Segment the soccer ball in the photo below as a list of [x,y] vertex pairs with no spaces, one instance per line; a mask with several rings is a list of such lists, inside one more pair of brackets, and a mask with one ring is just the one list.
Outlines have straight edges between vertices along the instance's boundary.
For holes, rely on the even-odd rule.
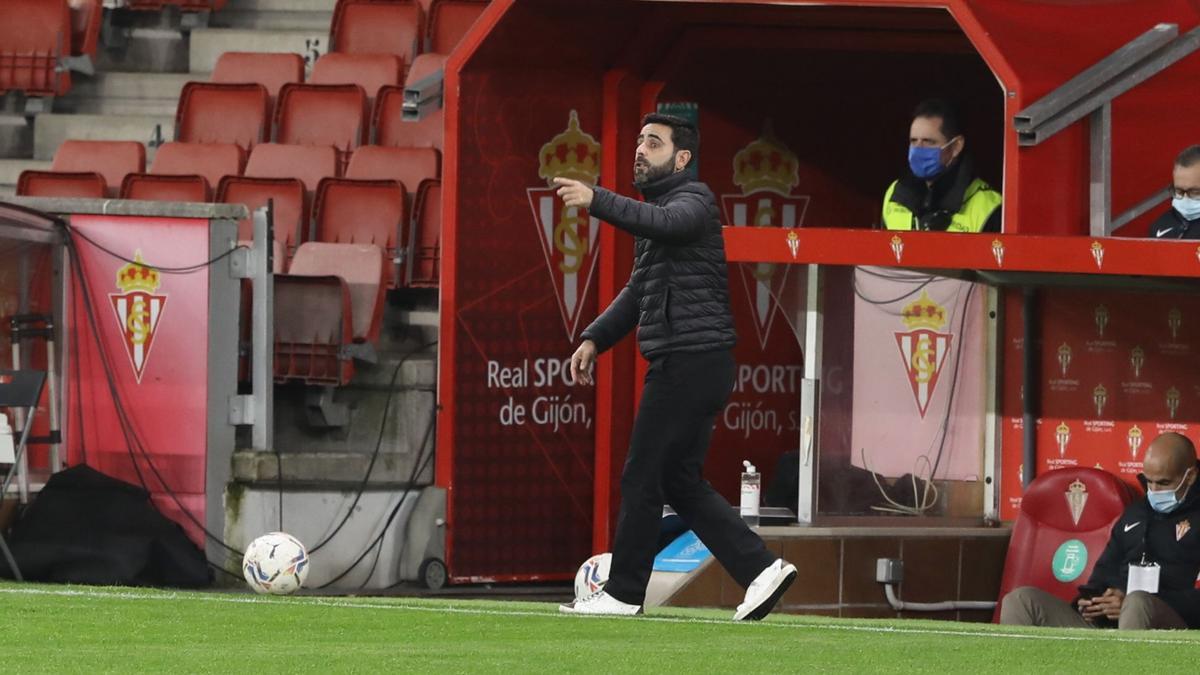
[[575,577],[574,588],[576,600],[581,600],[602,590],[609,578],[612,557],[612,553],[600,553],[592,556],[581,565]]
[[243,575],[250,588],[259,594],[289,595],[302,587],[307,576],[309,563],[307,550],[299,540],[288,534],[281,532],[272,532],[258,537],[247,547],[243,560]]

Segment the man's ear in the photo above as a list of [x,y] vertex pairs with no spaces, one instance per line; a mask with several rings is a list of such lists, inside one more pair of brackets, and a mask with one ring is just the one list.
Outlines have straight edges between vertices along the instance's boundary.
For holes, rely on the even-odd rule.
[[687,150],[679,150],[675,156],[675,171],[678,172],[684,170],[691,161],[692,155],[691,151]]

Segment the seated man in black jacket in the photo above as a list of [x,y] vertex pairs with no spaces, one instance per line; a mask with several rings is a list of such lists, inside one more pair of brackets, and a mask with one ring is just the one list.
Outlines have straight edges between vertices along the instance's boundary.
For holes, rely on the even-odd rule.
[[[1145,457],[1142,479],[1147,489],[1147,497],[1131,503],[1111,531],[1109,541],[1073,605],[1035,587],[1017,588],[1002,599],[1001,624],[1032,625],[1063,627],[1117,627],[1121,629],[1171,629],[1200,628],[1200,589],[1195,588],[1200,570],[1200,490],[1194,489],[1200,468],[1193,443],[1181,434],[1166,433],[1153,440]],[[1147,590],[1130,590],[1131,571],[1137,572]]]
[[1152,224],[1149,231],[1151,237],[1162,239],[1200,239],[1200,145],[1193,145],[1182,151],[1176,159],[1174,164],[1171,189],[1172,207]]

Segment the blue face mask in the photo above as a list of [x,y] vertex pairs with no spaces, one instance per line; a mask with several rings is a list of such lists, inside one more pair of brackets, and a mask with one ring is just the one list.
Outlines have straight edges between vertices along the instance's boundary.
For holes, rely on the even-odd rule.
[[908,155],[909,165],[912,172],[916,177],[924,179],[931,179],[942,173],[947,167],[941,161],[941,152],[958,138],[956,137],[940,147],[916,146],[910,146]]
[[1180,502],[1177,496],[1177,492],[1182,486],[1191,470],[1190,467],[1181,479],[1180,483],[1174,489],[1156,490],[1147,490],[1147,498],[1151,506],[1156,512],[1165,514],[1173,511],[1179,506]]
[[1188,197],[1177,197],[1172,199],[1172,206],[1184,219],[1189,221],[1193,220],[1200,219],[1200,199]]

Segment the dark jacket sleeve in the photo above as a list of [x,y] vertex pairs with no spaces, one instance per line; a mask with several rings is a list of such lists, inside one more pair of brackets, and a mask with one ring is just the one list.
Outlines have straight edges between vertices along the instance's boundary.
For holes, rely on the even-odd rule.
[[614,300],[582,333],[582,338],[592,340],[596,345],[598,353],[604,353],[619,341],[637,325],[639,313],[639,300],[629,281]]
[[589,214],[636,236],[663,243],[680,244],[691,242],[701,237],[710,218],[706,202],[700,193],[684,192],[664,206],[639,201],[616,194],[598,186],[595,191]]
[[1116,588],[1124,591],[1127,579],[1124,568],[1127,556],[1120,542],[1118,531],[1125,519],[1121,518],[1113,525],[1107,544],[1097,561],[1089,578],[1088,585],[1101,586],[1105,588]]
[[1002,205],[995,208],[989,216],[985,223],[985,224],[981,231],[985,233],[1000,233],[1002,228]]

